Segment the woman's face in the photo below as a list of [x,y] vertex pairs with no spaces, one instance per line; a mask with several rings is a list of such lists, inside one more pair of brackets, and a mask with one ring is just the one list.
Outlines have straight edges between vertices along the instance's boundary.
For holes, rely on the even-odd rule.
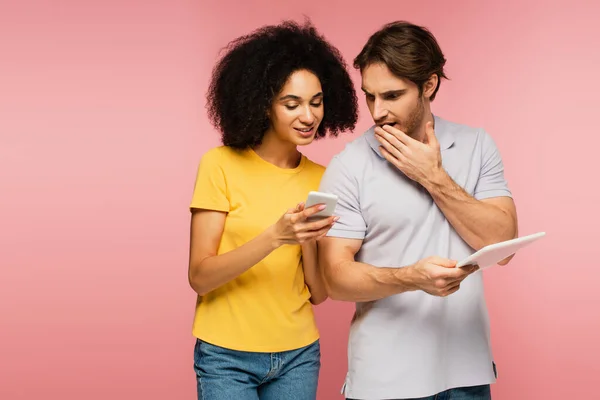
[[274,97],[269,115],[271,124],[269,131],[283,141],[290,142],[296,145],[307,145],[313,141],[319,125],[323,118],[324,112],[322,87],[320,81],[316,75],[306,70],[298,70],[290,75],[279,93]]

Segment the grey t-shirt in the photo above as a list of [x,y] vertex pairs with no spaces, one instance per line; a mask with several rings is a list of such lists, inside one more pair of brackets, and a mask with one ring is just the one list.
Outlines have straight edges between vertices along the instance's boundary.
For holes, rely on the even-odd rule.
[[[445,298],[432,296],[422,291],[408,292],[381,299],[351,326],[348,351],[349,366],[343,392],[347,397],[361,399],[390,399],[424,397],[455,387],[489,384],[495,382],[495,370],[490,344],[489,324],[481,272],[476,272],[464,280],[459,291]],[[330,237],[363,239],[362,245],[355,260],[379,267],[403,267],[429,256],[439,256],[459,260],[472,253],[473,249],[458,235],[425,189],[407,177],[381,155],[372,127],[332,159],[325,172],[319,190],[339,195],[339,201],[335,213],[341,217],[328,233]],[[493,140],[485,131],[447,121],[435,116],[435,130],[441,149],[443,167],[455,182],[476,199],[511,195],[504,177],[502,160]]]

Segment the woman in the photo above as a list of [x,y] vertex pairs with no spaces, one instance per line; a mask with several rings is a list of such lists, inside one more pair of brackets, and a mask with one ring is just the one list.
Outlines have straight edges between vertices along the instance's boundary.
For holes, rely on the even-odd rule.
[[335,136],[341,131],[353,130],[357,119],[357,98],[342,56],[312,26],[286,22],[276,26],[268,26],[233,41],[214,69],[208,96],[208,114],[216,128],[221,132],[223,145],[206,152],[200,162],[191,207],[192,213],[189,276],[190,285],[198,294],[193,333],[197,340],[195,348],[198,399],[220,400],[271,399],[315,399],[320,365],[319,335],[311,306],[323,302],[327,296],[317,263],[316,240],[325,235],[337,217],[308,222],[307,217],[319,211],[319,205],[305,209],[302,202],[311,190],[317,190],[324,168],[306,158],[297,148],[329,134]]

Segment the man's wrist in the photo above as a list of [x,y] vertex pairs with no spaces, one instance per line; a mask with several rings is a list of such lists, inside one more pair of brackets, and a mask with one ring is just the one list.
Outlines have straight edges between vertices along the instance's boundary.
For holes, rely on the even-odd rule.
[[395,283],[401,288],[403,292],[408,291],[413,291],[419,289],[415,283],[414,276],[414,266],[412,265],[399,268],[393,268],[393,274],[395,279]]
[[396,293],[400,293],[408,291],[413,291],[418,289],[413,278],[414,276],[414,270],[413,266],[405,266],[407,267],[393,268],[376,268],[374,271],[375,273],[373,278],[381,285],[386,286],[391,289],[392,292]]
[[447,173],[444,168],[440,166],[440,167],[435,169],[421,184],[431,195],[434,191],[439,191],[439,189],[444,187],[448,182],[449,175]]

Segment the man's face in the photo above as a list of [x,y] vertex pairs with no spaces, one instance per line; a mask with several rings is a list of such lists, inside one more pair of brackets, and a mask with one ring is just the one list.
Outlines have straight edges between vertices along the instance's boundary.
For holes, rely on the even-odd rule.
[[365,93],[367,104],[374,121],[378,126],[390,125],[419,140],[419,129],[421,128],[425,112],[424,98],[416,84],[408,80],[396,77],[383,62],[368,65],[362,72],[362,89]]

